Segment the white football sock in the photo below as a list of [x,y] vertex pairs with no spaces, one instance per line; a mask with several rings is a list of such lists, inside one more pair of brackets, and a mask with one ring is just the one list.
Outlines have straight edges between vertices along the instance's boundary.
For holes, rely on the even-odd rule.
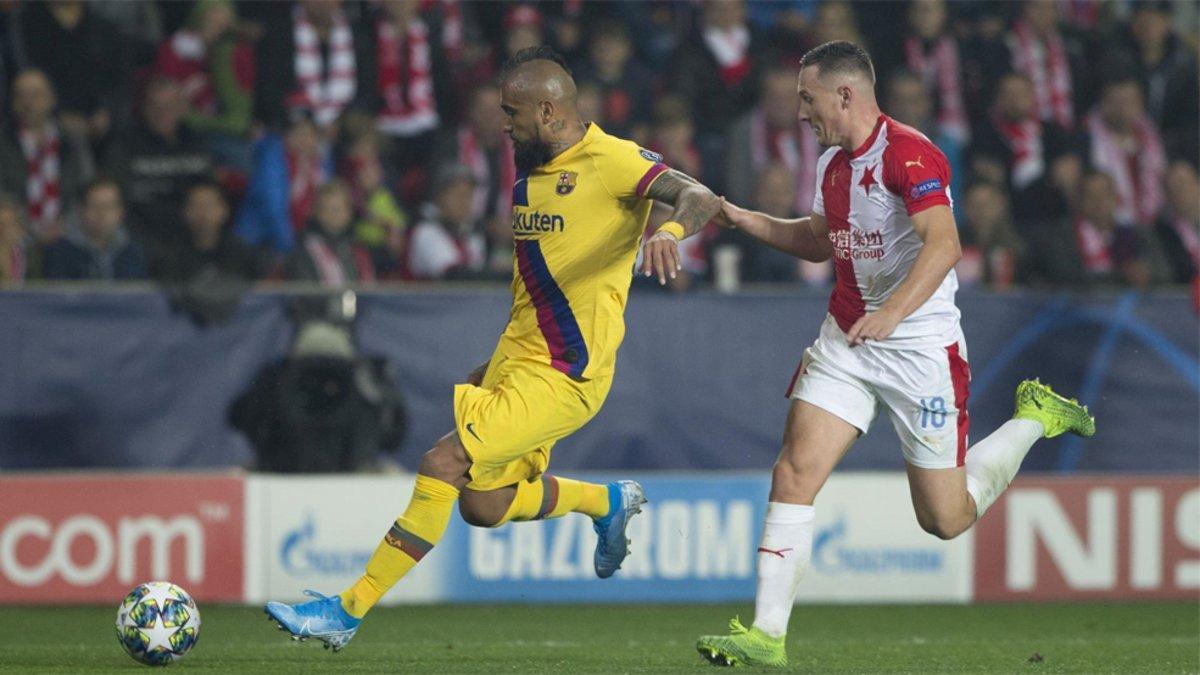
[[772,637],[782,637],[786,632],[798,585],[810,561],[815,510],[813,506],[773,502],[768,502],[762,539],[757,555],[757,587],[754,626]]
[[981,517],[1007,487],[1016,474],[1024,458],[1034,443],[1043,436],[1044,430],[1042,423],[1025,419],[1011,419],[980,442],[970,447],[966,457],[967,489],[975,501],[977,517]]

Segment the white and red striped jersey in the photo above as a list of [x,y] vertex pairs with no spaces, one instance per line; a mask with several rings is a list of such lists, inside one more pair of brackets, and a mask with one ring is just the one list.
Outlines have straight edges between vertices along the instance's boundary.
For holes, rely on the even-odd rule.
[[[834,250],[835,283],[828,309],[844,333],[864,314],[878,309],[907,276],[924,244],[913,228],[911,216],[935,205],[951,206],[949,165],[943,153],[922,133],[881,114],[871,135],[854,153],[835,146],[825,151],[818,162],[813,212],[825,216]],[[901,348],[942,347],[956,342],[961,334],[959,324],[960,313],[953,300],[958,284],[952,269],[931,297],[900,323],[888,339],[875,343],[880,346]]]

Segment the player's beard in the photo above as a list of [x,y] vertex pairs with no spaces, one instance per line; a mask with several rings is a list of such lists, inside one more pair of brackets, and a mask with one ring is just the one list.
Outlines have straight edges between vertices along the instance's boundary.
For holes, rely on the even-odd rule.
[[513,140],[514,152],[514,162],[518,172],[527,173],[538,167],[547,163],[553,158],[551,146],[537,137],[524,142]]

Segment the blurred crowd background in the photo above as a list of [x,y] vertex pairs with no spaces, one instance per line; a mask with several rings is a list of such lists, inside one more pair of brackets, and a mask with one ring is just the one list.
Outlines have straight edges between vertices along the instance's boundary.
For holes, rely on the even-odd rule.
[[[964,252],[959,283],[986,287],[1196,284],[1200,253],[1200,144],[1197,3],[1080,0],[863,2],[824,1],[462,2],[458,0],[306,1],[301,2],[9,0],[0,2],[0,277],[9,286],[35,280],[152,280],[182,284],[302,280],[330,286],[438,279],[507,280],[511,275],[510,189],[514,174],[511,143],[504,135],[496,75],[505,58],[522,48],[548,42],[565,55],[578,81],[582,114],[610,133],[633,139],[734,202],[780,216],[805,215],[811,207],[819,146],[809,127],[796,119],[796,63],[807,49],[829,40],[848,39],[867,47],[877,67],[879,99],[886,113],[925,132],[948,155]],[[712,281],[715,256],[736,264],[741,281],[820,286],[831,282],[830,265],[802,264],[711,226],[685,243],[686,272],[671,287],[680,292]]]

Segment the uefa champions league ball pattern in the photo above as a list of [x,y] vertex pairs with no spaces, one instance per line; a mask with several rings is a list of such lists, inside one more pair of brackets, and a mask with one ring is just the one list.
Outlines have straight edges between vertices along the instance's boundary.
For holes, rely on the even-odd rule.
[[194,600],[181,588],[168,582],[150,582],[134,588],[124,599],[118,609],[116,628],[118,640],[129,655],[136,660],[147,665],[166,665],[181,658],[197,643],[201,623],[199,612]]

